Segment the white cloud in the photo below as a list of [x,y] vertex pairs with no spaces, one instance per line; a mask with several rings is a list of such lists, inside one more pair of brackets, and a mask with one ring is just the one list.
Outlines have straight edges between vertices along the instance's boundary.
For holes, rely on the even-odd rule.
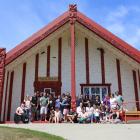
[[107,26],[107,29],[111,31],[115,34],[122,34],[124,31],[125,30],[123,25],[121,23],[117,24],[119,23],[114,23],[112,24]]
[[129,9],[123,6],[118,7],[115,11],[109,13],[108,17],[107,17],[109,21],[115,22],[117,18],[118,19],[123,18],[128,14],[129,10]]
[[123,6],[119,6],[116,10],[112,11],[107,15],[106,20],[105,27],[113,33],[115,34],[133,46],[140,50],[140,27],[136,24],[140,24],[139,23],[135,23],[135,25],[133,22],[138,19],[135,18],[135,14],[140,14],[140,8],[136,6],[131,6],[127,7]]

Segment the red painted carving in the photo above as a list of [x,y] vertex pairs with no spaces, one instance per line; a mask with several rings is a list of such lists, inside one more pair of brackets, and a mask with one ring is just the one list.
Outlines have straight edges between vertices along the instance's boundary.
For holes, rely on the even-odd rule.
[[140,111],[140,105],[139,100],[138,87],[137,78],[137,74],[135,70],[132,70],[133,75],[134,87],[135,96],[136,106],[137,110]]
[[89,49],[88,44],[88,40],[89,39],[85,38],[85,56],[86,70],[86,83],[89,84],[90,82],[89,69],[89,51],[88,47]]
[[77,12],[77,5],[75,4],[70,4],[69,7],[69,11],[73,12]]
[[74,24],[77,18],[77,5],[75,4],[73,5],[69,5],[69,14],[70,24]]
[[116,59],[116,64],[117,70],[118,84],[118,88],[119,94],[123,95],[122,94],[122,88],[121,75],[120,62],[120,60],[118,59]]
[[99,52],[100,50],[101,63],[101,69],[102,81],[103,85],[105,82],[105,70],[104,57],[104,49],[102,48],[98,48]]
[[51,47],[49,45],[47,48],[47,77],[50,77],[50,53]]
[[[2,105],[3,91],[4,80],[5,68],[5,63],[6,53],[6,49],[4,48],[0,48],[0,115],[2,110]],[[0,117],[1,119],[1,115]]]
[[76,110],[76,80],[75,65],[75,23],[77,16],[77,9],[76,5],[69,5],[69,13],[70,27],[71,41],[70,45],[71,43],[70,47],[71,45],[71,98],[72,96],[71,102],[71,106],[73,110]]

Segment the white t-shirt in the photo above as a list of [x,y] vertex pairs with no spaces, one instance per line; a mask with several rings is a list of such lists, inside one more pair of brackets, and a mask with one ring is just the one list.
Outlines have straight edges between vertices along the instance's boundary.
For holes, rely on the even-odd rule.
[[79,105],[76,110],[76,111],[78,114],[82,112],[82,109]]
[[99,117],[100,112],[99,109],[95,109],[94,114],[96,117]]
[[25,107],[28,109],[30,109],[31,105],[29,100],[26,100],[25,103]]
[[117,105],[117,101],[116,98],[110,98],[110,105],[112,109],[115,109]]
[[93,111],[94,113],[94,108],[92,107],[86,107],[86,111],[88,115],[88,116],[92,115]]
[[19,106],[16,110],[16,112],[19,114],[17,115],[22,115],[24,112],[22,108],[20,107]]
[[84,112],[80,112],[78,115],[78,117],[84,118],[88,117],[88,116],[87,112],[83,113]]

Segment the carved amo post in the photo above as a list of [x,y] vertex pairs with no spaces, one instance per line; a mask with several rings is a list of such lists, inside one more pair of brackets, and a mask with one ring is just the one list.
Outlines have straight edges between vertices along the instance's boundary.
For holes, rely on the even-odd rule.
[[75,23],[77,15],[77,6],[75,5],[69,5],[69,12],[70,28],[70,35],[71,39],[70,43],[71,51],[71,108],[74,110],[76,110],[76,84],[75,69]]
[[2,105],[3,91],[4,82],[5,70],[5,63],[6,53],[6,49],[4,48],[0,48],[0,119],[1,119]]

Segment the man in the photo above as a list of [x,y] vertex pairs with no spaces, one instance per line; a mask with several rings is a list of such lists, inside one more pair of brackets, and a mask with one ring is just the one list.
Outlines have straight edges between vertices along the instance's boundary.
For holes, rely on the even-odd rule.
[[31,121],[34,121],[35,119],[35,117],[37,109],[37,93],[35,91],[33,97],[32,95],[31,104]]
[[45,123],[47,120],[46,121],[47,116],[48,106],[49,102],[47,97],[46,99],[46,93],[44,92],[42,97],[40,99],[40,111],[41,119],[42,121],[45,117]]

